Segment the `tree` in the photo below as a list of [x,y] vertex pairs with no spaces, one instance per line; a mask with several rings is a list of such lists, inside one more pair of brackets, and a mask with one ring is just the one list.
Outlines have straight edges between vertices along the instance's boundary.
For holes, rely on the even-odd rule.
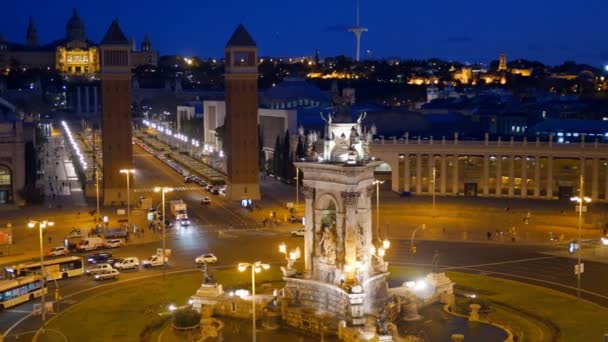
[[305,157],[305,150],[304,148],[302,136],[300,135],[298,138],[298,142],[296,148],[295,155],[297,160],[299,160]]
[[276,138],[274,150],[273,154],[273,158],[272,171],[275,176],[281,176],[281,161],[282,157],[281,150],[281,141],[279,136],[276,137]]
[[285,179],[289,181],[293,178],[295,173],[293,169],[294,168],[293,164],[293,160],[291,151],[289,130],[286,130],[282,146],[282,151],[281,149],[282,155],[282,175]]

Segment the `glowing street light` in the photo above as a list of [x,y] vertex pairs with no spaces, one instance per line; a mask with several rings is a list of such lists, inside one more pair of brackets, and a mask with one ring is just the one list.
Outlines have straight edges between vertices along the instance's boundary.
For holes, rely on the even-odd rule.
[[238,263],[238,269],[241,273],[247,270],[247,268],[251,268],[252,290],[252,309],[253,307],[252,314],[252,341],[255,342],[256,340],[256,326],[255,291],[255,273],[259,273],[263,270],[266,270],[270,268],[269,264],[262,263],[261,261],[257,261],[253,263]]
[[121,169],[119,173],[124,174],[126,175],[127,195],[127,224],[129,230],[131,224],[130,217],[130,174],[134,174],[136,170],[132,169]]
[[416,253],[416,249],[414,245],[414,240],[416,232],[420,229],[425,230],[426,228],[426,224],[422,224],[415,229],[412,234],[411,241],[410,251],[413,255],[414,254]]
[[43,284],[43,292],[41,296],[41,315],[42,325],[44,326],[46,316],[45,301],[45,294],[44,289],[46,286],[46,278],[44,274],[45,272],[43,261],[44,261],[43,246],[43,237],[42,230],[48,226],[50,227],[54,226],[54,222],[49,220],[43,220],[41,221],[31,221],[27,224],[29,228],[33,228],[38,224],[39,232],[39,245],[40,267]]
[[580,174],[580,179],[579,196],[572,197],[570,200],[578,203],[579,220],[578,221],[578,240],[577,257],[578,261],[575,270],[577,277],[577,297],[580,298],[581,294],[581,278],[583,271],[581,261],[581,246],[580,246],[582,238],[582,223],[583,203],[589,203],[592,201],[591,198],[584,196],[584,176]]
[[166,269],[165,257],[166,251],[165,249],[166,245],[166,231],[165,200],[165,194],[174,190],[173,188],[167,187],[157,187],[153,190],[156,192],[161,192],[162,208],[162,251],[162,255],[163,273],[163,277],[165,277]]

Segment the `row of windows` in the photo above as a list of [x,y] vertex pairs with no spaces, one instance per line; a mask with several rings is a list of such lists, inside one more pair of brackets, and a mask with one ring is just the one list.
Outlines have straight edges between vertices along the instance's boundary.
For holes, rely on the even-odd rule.
[[78,55],[74,56],[68,55],[67,58],[67,62],[70,63],[74,62],[77,63],[88,63],[89,61],[89,57],[87,56],[80,56]]
[[0,167],[0,186],[10,186],[11,184],[11,176],[10,171],[8,168],[4,167]]
[[293,108],[301,106],[320,106],[320,102],[318,101],[314,101],[307,99],[300,99],[298,100],[291,101],[285,102],[278,102],[272,103],[270,107],[273,109],[278,109]]
[[30,293],[42,288],[42,281],[37,281],[32,283],[26,284],[10,290],[0,292],[0,302],[7,301]]

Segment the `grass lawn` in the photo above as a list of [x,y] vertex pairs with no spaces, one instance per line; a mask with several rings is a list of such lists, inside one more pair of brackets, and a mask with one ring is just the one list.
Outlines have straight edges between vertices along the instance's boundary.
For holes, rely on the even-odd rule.
[[[70,341],[139,341],[139,333],[146,325],[157,316],[157,312],[165,312],[168,304],[182,305],[186,304],[188,299],[200,286],[202,282],[202,276],[200,272],[169,276],[164,282],[161,277],[140,280],[107,290],[92,293],[86,300],[71,307],[49,323],[47,328],[62,331]],[[225,289],[233,289],[237,288],[250,289],[251,279],[251,271],[239,272],[235,270],[211,271],[216,281],[222,283]],[[256,274],[256,280],[257,288],[262,292],[260,285],[264,283],[272,282],[274,287],[282,286],[281,272],[277,266]],[[54,341],[64,341],[58,334],[40,335],[39,342]]]
[[484,276],[454,272],[448,272],[447,276],[458,285],[468,288],[481,290],[485,293],[484,297],[496,302],[504,303],[519,311],[550,321],[557,326],[560,331],[560,341],[600,341],[608,330],[608,309],[584,300],[578,300],[574,297],[557,291],[537,286],[501,279]]
[[[526,340],[542,341],[551,336],[551,325],[559,327],[561,341],[599,341],[608,330],[608,309],[599,306],[587,301],[579,301],[575,298],[553,290],[517,282],[484,276],[449,271],[447,275],[460,287],[474,292],[498,304],[493,306],[491,319],[510,325],[516,333],[522,333]],[[147,279],[125,284],[109,290],[99,290],[93,293],[85,300],[70,307],[55,319],[49,322],[48,328],[60,331],[71,341],[137,341],[141,330],[156,317],[158,312],[164,312],[169,304],[184,305],[201,284],[202,278],[200,271],[193,273],[169,276],[164,282],[161,277]],[[213,276],[226,290],[239,288],[250,289],[251,271],[239,272],[235,270],[213,271]],[[391,281],[395,284],[425,276],[428,270],[400,267],[390,267]],[[256,274],[256,282],[258,291],[262,292],[262,284],[271,282],[274,289],[282,286],[281,272],[277,266]],[[64,341],[57,334],[40,336],[39,341]]]
[[[489,318],[512,327],[515,333],[522,333],[526,341],[543,341],[549,339],[554,332],[552,325],[558,327],[561,341],[599,341],[608,331],[608,309],[584,300],[578,300],[574,297],[557,291],[541,287],[508,280],[485,276],[456,272],[447,272],[446,275],[455,283],[458,288],[463,288],[475,293],[481,298],[485,298],[496,303]],[[422,279],[428,273],[429,269],[422,269],[396,266],[389,269],[393,286],[408,280]]]

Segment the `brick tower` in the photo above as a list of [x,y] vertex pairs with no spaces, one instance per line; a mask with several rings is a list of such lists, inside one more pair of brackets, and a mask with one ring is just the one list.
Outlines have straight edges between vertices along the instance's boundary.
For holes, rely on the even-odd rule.
[[132,154],[131,88],[131,76],[130,57],[131,45],[119,26],[118,21],[114,20],[107,31],[100,45],[102,113],[101,125],[102,133],[103,175],[103,201],[104,205],[118,204],[127,200],[125,175],[120,173],[120,169],[132,169],[133,165]]
[[251,199],[255,200],[260,199],[258,153],[258,107],[257,80],[258,76],[257,61],[257,48],[255,42],[243,26],[239,25],[228,42],[225,49],[225,84],[226,116],[226,135],[224,147],[227,157],[227,196],[232,200]]

